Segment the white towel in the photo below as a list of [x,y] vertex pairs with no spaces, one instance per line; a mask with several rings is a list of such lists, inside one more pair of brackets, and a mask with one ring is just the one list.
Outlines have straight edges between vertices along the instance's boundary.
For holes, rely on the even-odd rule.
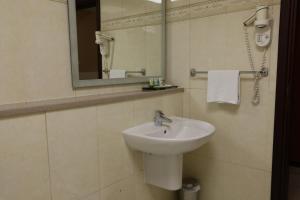
[[126,78],[126,70],[116,69],[111,69],[110,72],[110,79],[122,78]]
[[208,81],[207,98],[207,102],[212,103],[210,102],[224,103],[235,104],[239,104],[240,102],[240,78],[239,71],[237,70],[222,70],[224,71],[218,70],[220,71],[209,71],[208,74]]

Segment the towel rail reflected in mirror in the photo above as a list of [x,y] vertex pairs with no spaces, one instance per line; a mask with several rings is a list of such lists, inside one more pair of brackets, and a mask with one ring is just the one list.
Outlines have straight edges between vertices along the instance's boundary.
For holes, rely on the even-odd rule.
[[[146,76],[146,69],[142,68],[141,70],[133,71],[125,71],[125,75],[128,76],[130,74],[141,74],[142,76]],[[103,73],[108,74],[110,73],[110,70],[109,69],[105,69],[104,68]]]

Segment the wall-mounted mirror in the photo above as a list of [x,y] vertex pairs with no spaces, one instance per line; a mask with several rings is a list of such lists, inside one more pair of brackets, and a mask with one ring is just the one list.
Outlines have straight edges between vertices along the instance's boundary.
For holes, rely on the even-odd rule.
[[165,0],[68,0],[69,12],[70,35],[71,47],[72,73],[73,84],[74,88],[81,87],[136,83],[146,82],[151,77],[165,77],[165,71]]

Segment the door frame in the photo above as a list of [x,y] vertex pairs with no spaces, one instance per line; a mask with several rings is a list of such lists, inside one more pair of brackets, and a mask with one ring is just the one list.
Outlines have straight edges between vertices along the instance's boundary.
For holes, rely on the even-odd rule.
[[288,198],[289,165],[289,148],[290,128],[292,105],[292,100],[291,95],[294,87],[293,82],[293,74],[295,66],[295,60],[296,56],[295,51],[296,27],[297,23],[297,16],[300,12],[297,8],[300,0],[281,0],[280,28],[279,35],[279,45],[278,58],[277,79],[276,98],[275,113],[274,135],[273,152],[272,181],[271,196],[271,200],[287,200]]

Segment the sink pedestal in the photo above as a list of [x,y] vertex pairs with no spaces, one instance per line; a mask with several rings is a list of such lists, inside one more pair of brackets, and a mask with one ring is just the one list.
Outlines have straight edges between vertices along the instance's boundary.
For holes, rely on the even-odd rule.
[[182,170],[183,158],[182,154],[176,155],[157,155],[148,153],[144,153],[144,164],[145,182],[149,184],[163,188],[169,190],[177,190],[181,188],[182,184]]
[[181,189],[182,183],[183,154],[195,150],[204,144],[209,141],[215,131],[215,127],[209,123],[197,120],[177,117],[171,117],[172,121],[169,125],[169,127],[159,126],[152,122],[146,123],[123,131],[123,135],[126,142],[132,149],[139,151],[144,152],[144,168],[145,182],[152,185],[172,191]]

